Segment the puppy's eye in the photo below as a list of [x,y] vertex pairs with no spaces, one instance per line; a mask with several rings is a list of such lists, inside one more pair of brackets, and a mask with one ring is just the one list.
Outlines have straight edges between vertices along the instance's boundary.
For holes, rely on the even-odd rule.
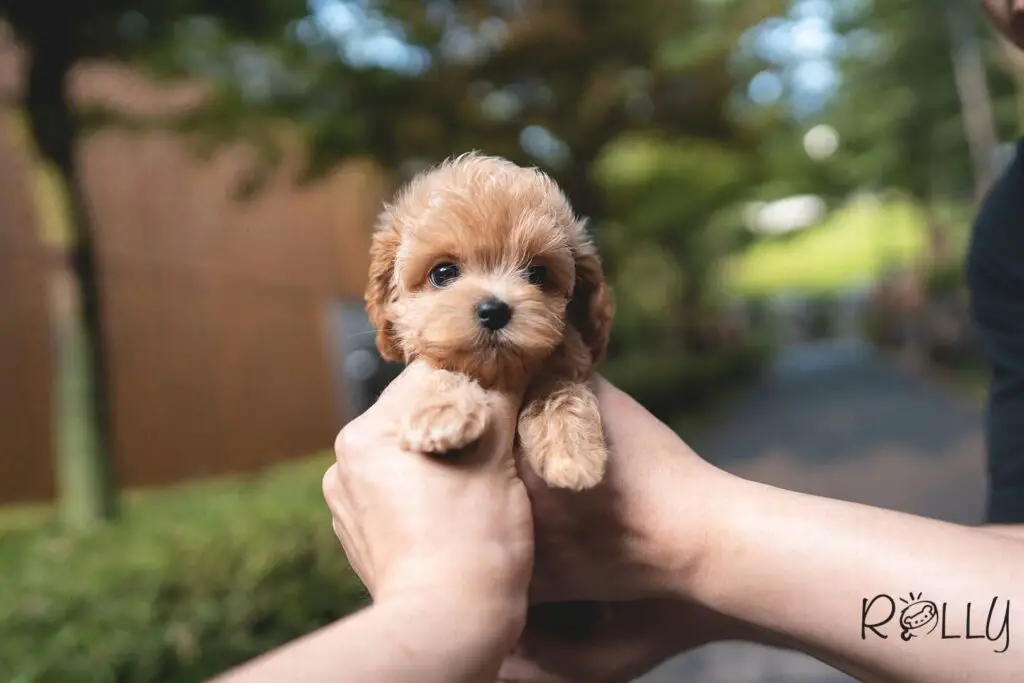
[[531,265],[527,271],[527,279],[531,284],[542,287],[548,283],[548,272],[546,267],[542,265]]
[[443,288],[458,278],[460,273],[458,266],[452,263],[441,263],[432,268],[428,276],[429,281],[431,285],[437,288]]

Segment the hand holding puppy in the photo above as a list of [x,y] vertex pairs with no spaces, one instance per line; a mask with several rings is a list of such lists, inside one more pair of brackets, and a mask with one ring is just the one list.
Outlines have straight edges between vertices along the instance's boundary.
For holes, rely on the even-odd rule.
[[533,533],[530,507],[525,488],[516,473],[511,450],[517,404],[495,391],[484,394],[487,419],[480,442],[452,462],[431,458],[401,448],[398,419],[436,378],[436,372],[418,362],[409,367],[387,389],[375,405],[340,431],[335,446],[337,460],[323,478],[324,494],[332,513],[334,528],[352,566],[377,601],[403,596],[419,596],[436,601],[458,600],[477,611],[490,611],[517,636],[526,612],[526,598],[533,560]]

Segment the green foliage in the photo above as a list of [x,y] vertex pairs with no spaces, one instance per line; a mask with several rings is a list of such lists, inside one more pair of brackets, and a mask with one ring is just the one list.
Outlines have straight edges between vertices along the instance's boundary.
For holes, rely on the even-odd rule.
[[899,199],[884,202],[874,197],[852,201],[832,213],[821,224],[789,236],[763,239],[728,261],[725,278],[729,291],[746,295],[763,295],[791,291],[830,293],[852,286],[862,285],[894,266],[912,264],[927,245],[926,220],[917,204]]
[[[736,140],[745,136],[729,115],[727,103],[749,75],[732,63],[733,50],[746,29],[785,7],[783,0],[660,3],[653,0],[633,3],[557,1],[516,3],[383,0],[374,3],[316,2],[306,11],[284,0],[270,8],[259,32],[220,11],[198,11],[173,23],[170,39],[138,61],[165,75],[195,74],[214,82],[216,94],[193,125],[220,141],[257,133],[254,128],[233,129],[240,121],[287,120],[301,133],[308,151],[308,177],[315,178],[351,156],[370,156],[391,170],[402,171],[408,162],[430,162],[475,148],[546,168],[565,186],[579,211],[596,219],[603,217],[588,171],[604,146],[621,134],[635,130],[719,140]],[[383,65],[357,56],[359,44],[378,37],[395,45],[393,64]],[[313,18],[312,11],[344,15],[353,24],[345,36]],[[262,29],[277,20],[276,35]],[[253,20],[263,3],[256,3],[250,13]]]
[[741,345],[710,354],[691,354],[681,350],[654,350],[637,348],[604,364],[600,369],[603,376],[627,393],[662,420],[672,421],[682,414],[701,410],[730,390],[746,383],[759,375],[766,367],[774,349],[766,340],[754,337]]
[[[938,196],[970,196],[974,182],[968,138],[962,110],[980,106],[980,102],[964,102],[957,87],[953,56],[963,36],[980,39],[987,34],[984,20],[977,7],[943,0],[900,0],[888,2],[858,3],[859,10],[841,17],[836,28],[845,38],[839,62],[844,86],[821,117],[838,131],[841,141],[839,152],[829,161],[830,172],[840,178],[840,186],[900,190],[920,201],[931,201]],[[970,78],[984,77],[991,96],[997,129],[1008,135],[1017,129],[1013,85],[1002,71],[991,63],[982,65],[982,74],[964,72]],[[959,32],[952,32],[949,12],[954,10]]]
[[[18,36],[31,47],[57,48],[72,51],[74,59],[105,58],[122,59],[147,58],[158,54],[178,37],[177,32],[183,19],[200,17],[215,20],[233,34],[251,39],[277,39],[288,22],[306,15],[308,8],[305,0],[265,0],[255,3],[240,3],[229,0],[94,0],[69,5],[63,8],[62,16],[67,22],[54,22],[52,7],[45,4],[23,0],[0,0],[0,15],[10,22]],[[58,35],[73,39],[71,44],[59,46],[46,45],[49,40]]]
[[345,564],[344,555],[332,533],[319,482],[330,461],[319,458],[312,462],[284,467],[251,481],[210,483],[130,497],[125,521],[84,533],[71,533],[52,523],[6,514],[0,529],[0,680],[20,683],[193,683],[203,680],[328,623],[357,608],[365,600],[361,584]]
[[742,206],[757,178],[758,160],[756,153],[739,145],[684,137],[668,139],[639,134],[621,137],[607,147],[595,166],[593,176],[604,192],[609,220],[603,224],[600,236],[602,252],[611,256],[611,277],[620,295],[619,325],[628,329],[638,339],[664,328],[666,320],[693,320],[713,295],[718,266],[724,258],[746,244],[749,234],[742,221]]

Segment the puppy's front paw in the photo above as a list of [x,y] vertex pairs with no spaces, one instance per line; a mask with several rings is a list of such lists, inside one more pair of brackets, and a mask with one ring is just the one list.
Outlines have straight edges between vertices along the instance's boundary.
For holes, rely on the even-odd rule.
[[401,444],[403,448],[423,453],[438,454],[445,453],[463,448],[479,439],[487,425],[487,410],[486,397],[475,391],[467,391],[465,395],[445,395],[431,398],[423,405],[418,407],[410,414],[401,431]]
[[594,487],[602,480],[605,470],[605,455],[603,451],[599,452],[595,450],[589,454],[569,456],[565,455],[549,456],[545,458],[540,458],[535,467],[538,475],[551,487],[580,491]]
[[584,385],[569,385],[532,404],[520,414],[519,433],[523,452],[534,470],[549,486],[578,491],[594,487],[602,480],[606,468],[607,451],[596,399]]

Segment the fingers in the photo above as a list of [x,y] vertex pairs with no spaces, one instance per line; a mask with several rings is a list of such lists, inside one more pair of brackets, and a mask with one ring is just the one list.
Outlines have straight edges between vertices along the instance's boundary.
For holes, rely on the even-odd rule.
[[357,575],[372,595],[373,587],[370,581],[370,575],[365,564],[369,559],[365,544],[361,543],[361,536],[353,532],[354,528],[349,519],[349,510],[347,493],[343,487],[337,464],[329,466],[322,479],[322,491],[332,517],[332,529],[344,552],[351,568]]

